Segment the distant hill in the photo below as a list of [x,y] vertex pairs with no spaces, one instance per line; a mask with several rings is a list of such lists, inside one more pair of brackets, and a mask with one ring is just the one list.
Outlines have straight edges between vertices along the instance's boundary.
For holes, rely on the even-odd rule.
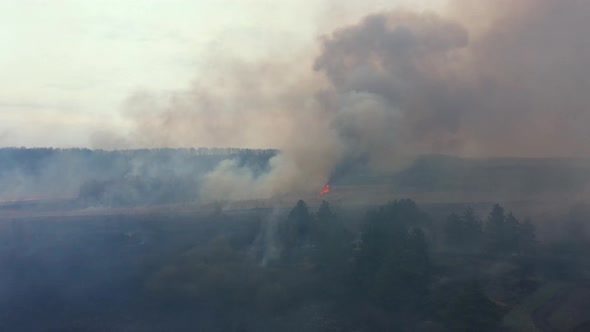
[[247,167],[257,173],[264,173],[268,168],[268,161],[278,150],[260,150],[227,148],[172,149],[106,150],[37,148],[33,149],[19,148],[1,148],[0,153],[0,199],[4,200],[63,197],[77,198],[81,204],[89,206],[131,206],[190,201],[198,199],[198,189],[203,176],[215,168],[222,160],[233,159],[238,161],[238,165]]
[[478,192],[535,193],[548,192],[567,193],[584,191],[590,184],[590,159],[518,158],[505,158],[471,159],[439,155],[420,157],[407,168],[391,177],[391,181],[395,186],[397,190],[429,192]]
[[[279,150],[260,150],[227,148],[117,150],[113,151],[83,149],[21,148],[0,148],[0,200],[72,198],[82,207],[122,207],[197,201],[203,176],[212,170],[223,160],[232,159],[257,174],[263,174],[269,170],[269,161]],[[337,186],[378,186],[402,195],[406,193],[515,193],[522,195],[545,193],[574,193],[586,191],[590,184],[590,159],[548,159],[509,158],[471,159],[442,155],[426,155],[416,159],[406,168],[392,174],[377,174],[369,170],[363,162],[344,162],[334,170],[330,184]]]

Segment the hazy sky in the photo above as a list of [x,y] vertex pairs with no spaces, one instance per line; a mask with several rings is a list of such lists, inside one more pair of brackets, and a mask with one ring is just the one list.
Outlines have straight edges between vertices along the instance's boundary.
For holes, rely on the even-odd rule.
[[383,1],[287,0],[5,0],[0,0],[0,44],[3,50],[0,54],[0,146],[91,146],[88,134],[99,128],[124,133],[128,125],[120,115],[123,101],[138,90],[164,92],[185,89],[218,53],[253,60],[317,47],[317,37],[344,23],[352,22],[371,12],[387,10],[402,6],[432,10],[442,8],[443,0],[418,1],[414,0]]

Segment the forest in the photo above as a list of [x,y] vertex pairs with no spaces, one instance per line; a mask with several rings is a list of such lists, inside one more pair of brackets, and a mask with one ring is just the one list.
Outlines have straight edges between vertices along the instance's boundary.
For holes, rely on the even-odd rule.
[[[3,200],[0,205],[0,266],[4,272],[0,281],[0,330],[12,331],[296,331],[584,331],[590,324],[583,309],[590,299],[587,254],[590,248],[587,225],[590,209],[581,199],[567,201],[567,197],[582,197],[586,160],[468,159],[437,155],[423,156],[395,174],[370,173],[361,163],[335,173],[328,194],[241,203],[216,202],[212,205],[199,203],[198,190],[204,174],[229,158],[264,173],[277,150],[177,149],[115,151],[5,148],[0,153],[6,162],[0,168],[4,196],[20,188],[24,196]],[[566,171],[573,180],[557,183],[551,175]],[[54,198],[55,192],[43,192],[43,188],[63,189],[64,198]],[[396,194],[382,188],[395,188]]]
[[[241,243],[232,237],[220,236],[189,250],[174,262],[168,264],[149,278],[146,284],[147,291],[174,303],[207,304],[230,325],[224,328],[234,331],[298,330],[315,331],[487,331],[510,330],[512,322],[503,320],[528,297],[548,285],[584,278],[587,265],[582,258],[587,246],[580,242],[566,254],[563,250],[571,244],[571,237],[549,245],[536,241],[534,224],[529,220],[520,220],[498,205],[494,205],[488,215],[482,218],[471,209],[450,214],[445,220],[435,221],[412,200],[399,200],[367,211],[359,220],[347,219],[332,210],[328,202],[323,201],[315,213],[301,200],[271,228],[268,223],[251,244]],[[277,232],[275,242],[268,240],[273,229]]]
[[275,1],[261,0],[43,1],[1,0],[0,105],[0,332],[473,332],[590,332],[590,134],[590,0],[427,0]]

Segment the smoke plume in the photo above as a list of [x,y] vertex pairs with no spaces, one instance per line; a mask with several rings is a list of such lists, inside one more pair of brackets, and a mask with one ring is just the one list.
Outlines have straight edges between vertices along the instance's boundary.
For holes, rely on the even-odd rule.
[[129,100],[127,114],[137,122],[136,144],[144,146],[197,146],[212,145],[280,148],[282,152],[271,160],[270,172],[258,176],[228,159],[209,175],[204,190],[211,198],[226,197],[237,199],[254,196],[268,197],[286,192],[317,192],[326,184],[335,168],[345,162],[362,162],[377,171],[392,171],[417,154],[436,152],[478,157],[509,156],[543,157],[588,156],[589,131],[584,126],[589,121],[590,55],[590,3],[579,0],[527,0],[517,2],[482,0],[475,4],[453,1],[445,13],[399,11],[375,13],[325,35],[318,40],[318,49],[303,52],[292,59],[274,59],[256,64],[227,61],[213,67],[212,75],[197,80],[190,89],[162,97],[147,93],[137,95]]

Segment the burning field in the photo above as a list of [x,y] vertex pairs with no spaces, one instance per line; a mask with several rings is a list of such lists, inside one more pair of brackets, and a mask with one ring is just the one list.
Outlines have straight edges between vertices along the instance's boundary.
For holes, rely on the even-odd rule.
[[282,1],[279,5],[261,1],[169,1],[151,1],[140,12],[128,1],[79,5],[76,1],[10,1],[0,4],[0,20],[7,25],[0,84],[0,239],[0,330],[5,331],[427,331],[580,331],[590,326],[581,308],[590,303],[588,254],[590,250],[590,139],[587,126],[590,121],[590,2],[578,0],[462,1]]

